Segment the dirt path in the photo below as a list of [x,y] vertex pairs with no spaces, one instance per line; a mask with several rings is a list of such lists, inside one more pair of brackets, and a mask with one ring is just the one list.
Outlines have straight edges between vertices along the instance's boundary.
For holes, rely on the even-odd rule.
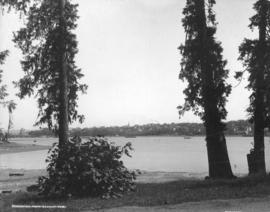
[[[221,200],[215,200],[199,202],[194,202],[175,205],[160,206],[150,207],[122,207],[103,210],[96,210],[100,212],[102,211],[107,212],[161,212],[165,211],[174,212],[227,212],[270,212],[270,197],[266,197],[264,198],[247,198],[243,199]],[[88,210],[83,212],[93,212]]]

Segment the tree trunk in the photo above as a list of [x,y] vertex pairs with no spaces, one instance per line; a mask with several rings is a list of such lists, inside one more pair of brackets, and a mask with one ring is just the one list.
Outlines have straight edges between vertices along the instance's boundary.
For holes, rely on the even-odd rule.
[[202,96],[204,103],[204,108],[205,118],[204,116],[206,131],[206,138],[208,158],[209,168],[209,178],[232,178],[233,175],[228,155],[225,137],[224,134],[224,127],[219,116],[219,113],[217,103],[217,99],[215,96],[215,88],[213,80],[214,71],[211,67],[208,62],[208,52],[207,45],[208,41],[207,36],[207,24],[205,10],[205,0],[197,0],[195,1],[198,14],[197,19],[200,27],[199,36],[201,48],[200,55],[200,60],[202,75],[203,85],[202,92]]
[[62,149],[65,144],[68,140],[68,87],[68,81],[66,63],[66,56],[65,51],[66,53],[65,44],[65,34],[66,30],[65,21],[65,8],[66,0],[59,0],[60,8],[60,26],[61,30],[60,35],[60,65],[60,81],[59,79],[60,85],[60,100],[59,121],[59,146],[60,150]]
[[12,122],[12,115],[10,111],[9,114],[9,119],[7,132],[6,137],[6,142],[9,142],[10,128],[11,130]]
[[209,171],[209,177],[212,178],[232,178],[234,177],[232,171],[228,155],[225,137],[223,132],[221,131],[217,131],[219,130],[215,127],[206,126],[206,132],[207,151],[208,155]]
[[264,110],[264,80],[265,65],[266,43],[266,28],[267,22],[266,24],[267,14],[267,0],[262,0],[262,3],[259,14],[260,18],[259,27],[259,40],[257,52],[258,58],[258,69],[256,75],[256,83],[255,100],[254,123],[254,150],[255,168],[255,172],[259,174],[266,174],[264,143],[264,129],[265,125]]

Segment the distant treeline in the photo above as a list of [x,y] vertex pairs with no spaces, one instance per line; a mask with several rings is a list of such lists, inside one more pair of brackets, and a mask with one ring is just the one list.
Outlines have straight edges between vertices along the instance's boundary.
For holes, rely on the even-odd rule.
[[[139,136],[200,136],[205,135],[205,129],[202,123],[181,123],[159,124],[153,124],[139,125],[129,126],[129,125],[118,127],[120,126],[104,127],[80,128],[74,128],[70,130],[70,135],[73,136],[77,135],[78,136]],[[234,121],[227,122],[227,128],[226,133],[227,135],[242,136],[249,136],[253,135],[253,129],[252,124],[245,120],[240,120]],[[26,135],[32,137],[51,136],[55,135],[48,129],[44,128],[39,130],[29,131]]]

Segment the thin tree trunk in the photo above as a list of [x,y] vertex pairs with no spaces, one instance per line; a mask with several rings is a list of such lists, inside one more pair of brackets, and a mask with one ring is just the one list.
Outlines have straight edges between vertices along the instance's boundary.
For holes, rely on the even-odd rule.
[[207,44],[207,27],[205,9],[205,0],[196,0],[196,5],[198,12],[198,21],[200,28],[199,36],[201,48],[200,55],[201,66],[203,85],[203,93],[204,105],[205,119],[206,137],[207,149],[209,168],[209,178],[232,178],[233,175],[228,155],[225,137],[223,132],[224,128],[222,124],[219,116],[219,112],[217,106],[217,102],[216,98],[214,94],[214,84],[213,79],[214,73],[207,60],[208,55]]
[[257,51],[258,59],[258,69],[256,75],[256,83],[255,100],[254,123],[254,150],[255,168],[255,172],[258,173],[265,174],[266,172],[265,160],[264,133],[265,120],[264,117],[264,80],[265,64],[266,42],[266,36],[267,2],[266,0],[262,0],[262,7],[259,15],[261,16],[259,24],[259,42]]
[[68,140],[68,92],[68,81],[66,64],[65,45],[65,33],[66,29],[65,22],[65,8],[66,0],[59,0],[60,8],[60,25],[61,29],[60,48],[60,101],[59,122],[59,146],[60,150],[62,149],[65,144]]
[[12,116],[10,112],[9,113],[9,117],[8,128],[6,136],[6,142],[9,142],[10,128],[11,130],[12,122],[12,117],[10,116]]

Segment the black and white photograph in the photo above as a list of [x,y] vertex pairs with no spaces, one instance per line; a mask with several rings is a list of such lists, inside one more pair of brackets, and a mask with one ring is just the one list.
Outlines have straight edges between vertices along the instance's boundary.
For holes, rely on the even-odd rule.
[[191,212],[270,212],[270,0],[0,0],[0,212]]

